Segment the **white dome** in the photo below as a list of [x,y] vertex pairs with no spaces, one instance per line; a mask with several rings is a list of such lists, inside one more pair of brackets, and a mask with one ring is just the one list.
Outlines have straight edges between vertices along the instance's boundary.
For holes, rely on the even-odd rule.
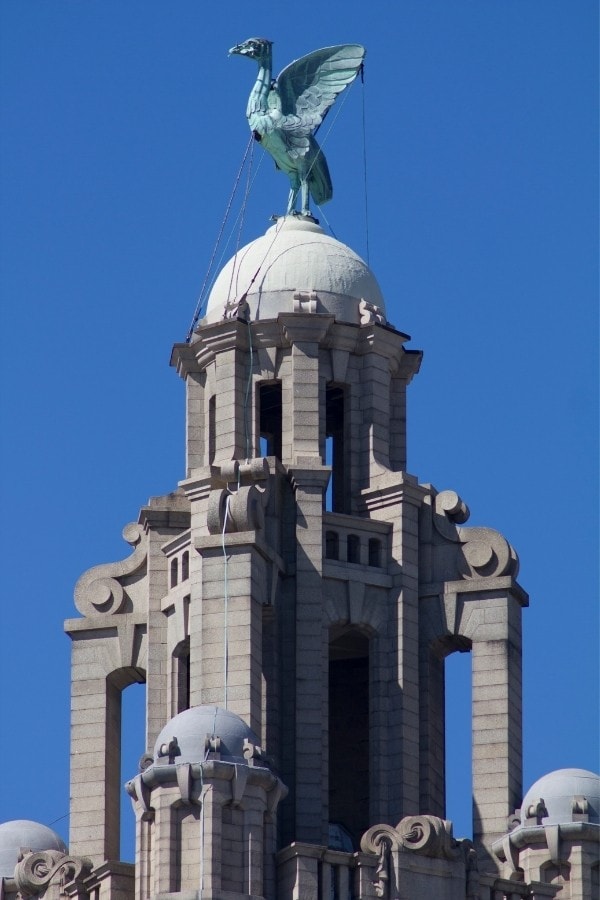
[[57,833],[47,826],[30,820],[13,820],[0,824],[0,878],[12,878],[19,856],[21,849],[36,851],[56,850],[67,853],[67,847]]
[[360,320],[358,306],[361,299],[377,307],[385,315],[384,301],[375,277],[364,261],[347,246],[327,234],[313,220],[297,216],[288,216],[278,220],[264,235],[242,248],[223,268],[217,278],[209,296],[204,324],[216,322],[223,319],[226,303],[234,303],[246,295],[252,319],[274,319],[281,312],[294,312],[294,294],[315,292],[318,299],[316,312],[333,314],[338,320],[358,324]]
[[255,734],[238,715],[226,709],[211,705],[202,705],[187,709],[176,715],[161,731],[156,741],[154,749],[154,765],[164,765],[169,763],[169,757],[160,753],[161,745],[167,746],[175,738],[177,746],[171,758],[174,764],[202,762],[206,757],[205,741],[207,736],[217,735],[220,739],[220,752],[222,760],[242,763],[246,761],[243,755],[243,745],[245,739],[256,745],[260,742]]
[[538,779],[526,793],[521,809],[521,822],[525,823],[529,807],[536,806],[539,801],[543,799],[548,815],[541,818],[541,825],[563,824],[573,821],[573,798],[583,796],[588,802],[589,822],[600,823],[600,776],[592,772],[576,768],[566,768],[554,771]]

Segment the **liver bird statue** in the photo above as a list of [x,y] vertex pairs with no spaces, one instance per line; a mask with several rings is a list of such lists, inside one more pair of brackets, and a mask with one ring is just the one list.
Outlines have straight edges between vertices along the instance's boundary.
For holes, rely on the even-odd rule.
[[366,50],[359,44],[345,44],[317,50],[291,63],[273,81],[272,76],[272,42],[263,38],[251,38],[232,48],[229,53],[256,59],[259,68],[258,77],[249,97],[246,114],[250,128],[255,138],[273,157],[276,167],[288,175],[291,185],[286,214],[294,214],[299,193],[301,198],[301,215],[309,215],[309,192],[317,206],[321,205],[332,198],[332,185],[326,159],[314,136],[337,97],[356,77],[362,66]]

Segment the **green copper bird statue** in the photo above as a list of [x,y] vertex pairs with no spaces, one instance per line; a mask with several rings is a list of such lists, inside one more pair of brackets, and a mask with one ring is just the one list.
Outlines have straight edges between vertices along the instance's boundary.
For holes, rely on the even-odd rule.
[[310,216],[309,192],[317,206],[331,199],[333,191],[326,159],[314,136],[336,98],[355,79],[363,64],[365,48],[357,44],[346,44],[320,49],[294,61],[283,70],[276,79],[272,80],[272,42],[263,38],[251,38],[232,48],[229,53],[256,59],[259,68],[258,77],[249,97],[246,114],[250,128],[255,138],[273,157],[276,167],[288,175],[291,185],[286,214],[294,214],[299,193],[301,198],[301,215]]

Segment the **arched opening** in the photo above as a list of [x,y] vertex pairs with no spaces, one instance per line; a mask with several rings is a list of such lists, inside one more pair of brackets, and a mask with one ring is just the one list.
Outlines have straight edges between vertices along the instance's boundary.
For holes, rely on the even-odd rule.
[[107,721],[105,811],[107,830],[114,836],[112,840],[119,859],[123,861],[135,861],[135,818],[130,797],[125,792],[123,784],[139,773],[139,761],[146,751],[146,697],[145,674],[140,669],[121,669],[112,673],[107,680]]
[[381,541],[376,538],[370,538],[368,544],[368,556],[369,566],[377,567],[381,567]]
[[345,438],[345,429],[346,387],[329,383],[326,388],[325,456],[325,462],[332,467],[330,486],[326,498],[327,508],[334,512],[346,513],[350,512],[349,501],[349,493],[347,479],[348,468],[347,459],[347,442]]
[[472,783],[472,658],[470,652],[461,652],[451,652],[444,660],[445,702],[444,706],[445,730],[445,752],[444,757],[445,779],[445,803],[446,817],[453,822],[455,836],[462,838],[473,838]]
[[352,563],[360,563],[360,539],[358,535],[352,534],[347,535],[347,562]]
[[275,456],[280,459],[282,454],[282,382],[261,383],[258,389],[260,456]]
[[175,556],[171,561],[170,566],[170,586],[171,588],[175,587],[178,583],[178,560]]
[[559,865],[550,862],[541,867],[541,875],[544,883],[562,887],[570,884],[570,867],[568,863],[561,862]]
[[209,465],[214,462],[216,451],[216,396],[212,395],[209,400],[208,411],[208,459]]
[[327,559],[338,560],[339,558],[339,536],[337,532],[331,530],[327,530],[325,538],[325,554]]
[[189,579],[189,551],[185,551],[182,555],[181,574],[181,580],[184,581]]
[[190,648],[189,637],[177,644],[173,652],[172,669],[171,711],[172,717],[190,707]]
[[369,791],[370,769],[369,734],[369,638],[357,628],[335,628],[331,632],[329,650],[329,821],[343,826],[352,836],[356,849],[362,833],[369,827]]

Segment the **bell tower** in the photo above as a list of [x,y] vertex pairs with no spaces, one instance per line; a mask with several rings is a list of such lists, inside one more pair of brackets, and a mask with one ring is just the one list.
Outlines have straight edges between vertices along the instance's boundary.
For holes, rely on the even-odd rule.
[[[307,216],[283,216],[262,236],[239,251],[217,276],[204,317],[187,343],[174,345],[172,364],[186,384],[186,476],[173,494],[152,499],[124,536],[135,548],[130,559],[86,572],[75,591],[82,618],[66,623],[73,640],[72,807],[71,851],[89,857],[113,891],[133,892],[121,863],[113,866],[118,832],[118,706],[121,689],[135,679],[147,683],[146,753],[140,773],[128,783],[137,818],[136,897],[248,898],[341,897],[383,897],[377,884],[394,884],[412,849],[434,860],[432,874],[474,889],[476,867],[497,877],[498,863],[490,851],[521,799],[521,610],[528,598],[516,582],[517,557],[505,538],[490,529],[464,527],[470,512],[454,491],[439,491],[408,473],[406,454],[406,393],[423,355],[407,347],[409,337],[388,323],[381,289],[366,263]],[[444,658],[457,650],[473,656],[473,843],[455,840],[445,816],[444,723]],[[98,721],[96,744],[88,741],[90,718]]]

